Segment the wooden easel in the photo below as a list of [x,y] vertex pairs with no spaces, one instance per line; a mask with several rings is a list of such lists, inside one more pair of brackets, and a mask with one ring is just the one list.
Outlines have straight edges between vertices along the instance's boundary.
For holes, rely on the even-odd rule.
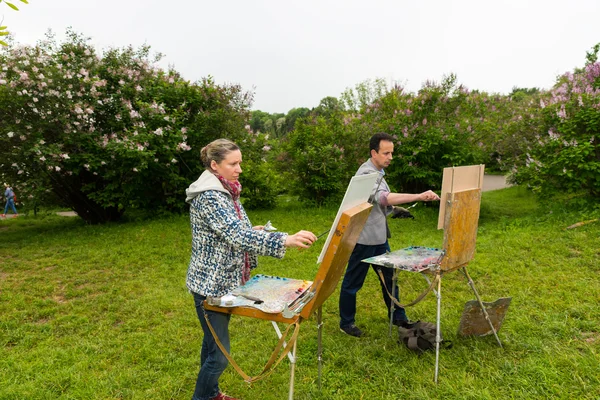
[[499,346],[503,347],[494,326],[467,270],[468,263],[473,259],[475,252],[477,231],[480,208],[481,194],[481,189],[479,188],[447,194],[444,236],[444,247],[445,255],[437,272],[439,274],[438,285],[436,293],[437,305],[436,328],[437,332],[436,341],[436,360],[434,381],[437,383],[439,367],[439,351],[440,341],[441,287],[442,275],[459,269],[465,276],[494,335]]
[[[226,307],[210,305],[205,300],[204,305],[206,310],[238,315],[271,321],[276,332],[281,342],[282,334],[277,323],[297,324],[297,329],[289,343],[282,342],[287,349],[294,347],[287,355],[291,365],[289,391],[288,399],[293,400],[295,366],[297,345],[297,334],[300,324],[311,316],[316,309],[317,313],[318,345],[318,380],[320,385],[322,362],[322,305],[334,291],[344,271],[349,258],[372,208],[371,204],[363,203],[349,209],[342,213],[328,246],[323,259],[308,294],[310,299],[297,314],[285,310],[279,313],[267,313],[253,307]],[[280,356],[285,358],[285,353]]]
[[[421,274],[431,284],[428,274],[434,276],[434,287],[437,280],[437,289],[433,289],[437,299],[436,332],[436,355],[434,381],[438,382],[439,362],[439,348],[441,340],[440,329],[441,301],[441,284],[443,275],[458,270],[464,274],[494,335],[499,346],[502,347],[495,328],[468,272],[466,267],[473,258],[475,253],[476,241],[481,199],[481,191],[484,165],[445,169],[442,190],[440,213],[440,221],[444,230],[443,257]],[[394,266],[393,283],[395,289],[399,270],[399,266]],[[391,313],[393,316],[394,302],[393,300]],[[371,259],[369,261],[374,264],[378,264]],[[394,293],[392,293],[391,299],[394,300]],[[389,266],[382,263],[377,265]],[[391,329],[392,321],[390,321],[390,333]]]

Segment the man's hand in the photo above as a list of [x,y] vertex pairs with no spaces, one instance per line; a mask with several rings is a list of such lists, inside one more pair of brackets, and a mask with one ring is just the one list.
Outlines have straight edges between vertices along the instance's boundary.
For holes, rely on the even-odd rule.
[[439,196],[437,194],[430,190],[427,191],[419,194],[419,200],[422,201],[433,201],[440,200]]

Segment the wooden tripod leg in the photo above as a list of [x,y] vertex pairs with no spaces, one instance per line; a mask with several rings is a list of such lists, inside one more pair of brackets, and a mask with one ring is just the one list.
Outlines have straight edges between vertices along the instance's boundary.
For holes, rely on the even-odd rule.
[[318,359],[318,389],[321,390],[321,386],[322,364],[322,324],[323,326],[322,319],[322,307],[320,306],[317,311],[317,317],[318,339],[318,355],[317,353]]
[[488,323],[494,335],[499,346],[502,348],[502,345],[500,340],[485,307],[476,289],[473,281],[469,275],[467,271],[466,266],[464,266],[459,270],[464,274],[468,281],[468,283],[474,293],[482,311],[486,320]]
[[436,351],[435,366],[434,381],[437,385],[438,382],[439,362],[439,350],[441,339],[441,335],[440,331],[441,325],[440,320],[441,322],[441,283],[442,279],[441,272],[437,272],[440,273],[438,282],[438,286],[436,294],[437,302],[437,306],[436,329]]

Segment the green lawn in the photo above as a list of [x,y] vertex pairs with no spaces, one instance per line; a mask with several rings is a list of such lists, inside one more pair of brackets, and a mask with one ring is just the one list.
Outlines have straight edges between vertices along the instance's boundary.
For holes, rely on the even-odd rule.
[[[550,212],[537,204],[532,196],[520,187],[483,193],[476,257],[468,269],[485,301],[511,296],[512,303],[499,335],[505,348],[499,348],[493,337],[465,338],[455,335],[464,303],[474,297],[461,273],[450,273],[443,278],[442,326],[444,338],[453,341],[453,347],[441,351],[439,385],[433,384],[434,352],[417,356],[389,337],[385,309],[375,273],[370,273],[360,294],[357,323],[368,335],[359,339],[344,335],[338,329],[337,292],[324,304],[324,360],[321,392],[317,387],[317,334],[314,318],[301,326],[295,392],[295,399],[491,399],[600,398],[600,221],[566,231],[572,223],[599,217],[593,214],[558,208]],[[191,242],[187,216],[88,227],[76,218],[41,216],[0,221],[0,399],[190,399],[197,372],[202,333],[184,283]],[[247,373],[257,375],[277,341],[269,322],[233,317],[231,327],[233,355]],[[328,230],[336,209],[306,209],[291,201],[274,211],[249,213],[255,225],[270,221],[283,232],[307,228],[318,234]],[[415,220],[390,220],[392,250],[412,245],[441,247],[443,232],[436,229],[436,210],[419,205],[414,210]],[[286,399],[290,365],[285,360],[270,377],[249,387],[230,366],[220,380],[226,393],[246,399]],[[290,249],[283,260],[262,258],[258,273],[311,280],[317,271],[316,260],[324,240],[308,250]],[[410,318],[435,322],[435,297],[431,295],[407,312]],[[403,273],[401,285],[404,300],[413,299],[425,286],[425,281],[415,274]]]

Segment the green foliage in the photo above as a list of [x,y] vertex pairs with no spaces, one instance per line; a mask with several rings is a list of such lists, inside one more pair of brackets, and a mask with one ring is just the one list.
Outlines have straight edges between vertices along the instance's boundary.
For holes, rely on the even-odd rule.
[[427,81],[417,95],[405,94],[401,88],[395,88],[368,108],[362,123],[373,123],[377,126],[376,130],[390,133],[396,137],[395,158],[387,172],[389,176],[388,182],[400,192],[419,192],[429,189],[440,189],[441,174],[444,167],[476,164],[485,161],[480,146],[480,137],[473,126],[476,120],[473,110],[469,108],[469,93],[461,86],[457,86],[454,74],[444,78],[440,84]]
[[265,134],[275,138],[285,136],[289,130],[287,120],[285,114],[279,113],[271,114],[259,110],[251,111],[251,116],[249,126],[252,132]]
[[[12,3],[5,0],[0,0],[0,3],[4,2],[8,7],[16,11],[18,11],[18,7],[16,6]],[[0,26],[0,37],[9,35],[9,32],[5,29],[7,29],[7,26]],[[0,46],[9,46],[7,45],[9,44],[2,40],[0,40]],[[27,0],[18,0],[25,4],[29,4]],[[3,21],[4,20],[0,21],[0,25],[1,25]]]
[[540,128],[536,132],[536,140],[529,143],[526,153],[521,159],[515,170],[515,182],[525,183],[544,198],[551,199],[560,194],[568,194],[590,199],[596,203],[600,193],[600,149],[599,145],[600,119],[600,63],[587,63],[584,69],[563,75],[552,90],[541,98]]
[[312,114],[317,117],[320,116],[327,118],[333,117],[337,114],[343,109],[343,105],[336,97],[329,96],[322,99],[317,107],[312,110]]
[[194,83],[183,80],[176,71],[164,71],[154,66],[147,47],[108,50],[100,57],[88,40],[73,32],[68,32],[68,41],[57,45],[52,38],[33,47],[12,48],[0,57],[4,69],[0,73],[0,153],[2,177],[13,183],[19,192],[32,198],[49,189],[87,221],[93,223],[119,219],[127,208],[180,211],[184,208],[183,191],[201,172],[197,151],[208,142],[220,137],[228,137],[233,140],[243,139],[248,134],[242,129],[252,97],[238,86],[218,86],[210,77]]
[[590,52],[586,52],[586,65],[593,64],[595,64],[598,60],[598,54],[600,51],[600,43],[595,44]]
[[366,107],[372,104],[387,92],[387,86],[384,79],[380,78],[372,80],[366,80],[356,85],[355,88],[348,88],[340,95],[340,103],[344,106],[341,108],[354,112],[364,111]]
[[286,128],[285,128],[287,133],[291,132],[295,126],[296,120],[307,117],[311,111],[309,109],[304,107],[294,108],[289,110],[285,118],[286,124]]
[[250,133],[248,138],[239,143],[243,156],[243,172],[240,178],[243,188],[242,194],[244,207],[249,210],[256,209],[271,209],[275,207],[277,194],[281,191],[282,180],[276,170],[273,162],[269,162],[270,156],[273,152],[266,139],[266,135]]
[[368,140],[376,132],[387,132],[395,137],[395,159],[387,171],[387,180],[395,190],[405,192],[419,192],[428,189],[439,189],[443,167],[484,163],[492,152],[482,144],[487,133],[494,131],[481,115],[480,105],[484,97],[477,94],[471,94],[461,86],[456,85],[456,77],[451,75],[438,84],[431,82],[426,83],[417,95],[406,93],[399,86],[385,91],[380,87],[376,90],[366,90],[371,86],[364,84],[362,99],[366,101],[376,94],[378,98],[368,105],[362,104],[362,112],[344,111],[335,98],[326,98],[321,103],[322,117],[303,120],[297,123],[295,131],[289,134],[281,158],[286,161],[284,167],[292,169],[287,173],[294,192],[319,204],[329,198],[334,199],[341,197],[348,182],[360,164],[369,158]]
[[292,193],[300,196],[303,201],[321,205],[329,199],[338,198],[345,188],[356,167],[352,160],[348,161],[346,154],[347,145],[346,134],[339,118],[326,119],[320,116],[311,120],[298,120],[294,131],[289,134],[287,142],[283,145],[282,150],[278,157],[279,168],[283,170]]

